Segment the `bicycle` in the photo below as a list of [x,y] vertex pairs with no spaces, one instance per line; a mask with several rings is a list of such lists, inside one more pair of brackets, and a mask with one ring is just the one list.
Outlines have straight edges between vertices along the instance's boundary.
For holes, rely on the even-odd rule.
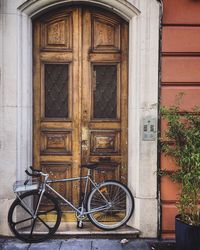
[[[87,175],[73,178],[57,179],[53,180],[49,179],[49,174],[43,172],[32,167],[30,167],[32,173],[25,169],[26,174],[31,177],[35,177],[37,179],[28,179],[24,182],[16,182],[13,187],[13,191],[17,195],[9,210],[8,215],[8,223],[13,234],[19,239],[25,242],[32,243],[40,242],[49,239],[56,231],[60,225],[62,213],[59,202],[55,197],[58,197],[73,209],[76,213],[78,227],[83,227],[83,220],[87,217],[97,227],[104,230],[113,230],[125,225],[133,213],[134,207],[134,199],[129,189],[123,184],[114,180],[110,180],[100,183],[96,183],[91,176],[91,171],[99,166],[95,163],[90,163],[81,167],[88,167]],[[50,184],[59,182],[80,181],[85,180],[84,192],[81,199],[80,207],[76,207],[68,200],[56,191]]]

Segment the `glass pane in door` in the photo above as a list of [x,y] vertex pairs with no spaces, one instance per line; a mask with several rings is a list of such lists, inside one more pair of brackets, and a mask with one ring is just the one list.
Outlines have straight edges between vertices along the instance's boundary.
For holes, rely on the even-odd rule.
[[48,118],[68,118],[68,64],[45,64],[45,117]]
[[95,77],[94,76],[93,99],[93,118],[100,119],[116,119],[117,117],[117,65],[94,65],[93,69]]

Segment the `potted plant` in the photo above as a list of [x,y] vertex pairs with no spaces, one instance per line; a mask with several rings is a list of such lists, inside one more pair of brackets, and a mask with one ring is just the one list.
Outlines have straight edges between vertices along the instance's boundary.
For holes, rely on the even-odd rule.
[[162,107],[161,110],[162,118],[167,121],[167,128],[164,132],[163,136],[161,139],[161,149],[164,154],[173,158],[177,166],[176,171],[170,171],[166,169],[158,171],[160,176],[169,176],[173,182],[179,183],[180,187],[180,192],[178,196],[177,206],[179,213],[176,217],[175,223],[176,245],[178,250],[200,250],[200,108],[196,107],[190,112],[181,112],[179,105],[178,106]]

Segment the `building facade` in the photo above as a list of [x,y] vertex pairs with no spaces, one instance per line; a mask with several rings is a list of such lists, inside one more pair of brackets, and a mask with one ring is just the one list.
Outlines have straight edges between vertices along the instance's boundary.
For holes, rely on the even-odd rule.
[[[56,177],[68,177],[78,175],[83,161],[101,162],[96,179],[111,178],[118,179],[128,185],[135,197],[135,212],[128,225],[141,230],[141,237],[157,237],[161,233],[164,238],[173,238],[175,206],[175,188],[167,179],[158,180],[156,173],[157,169],[170,165],[169,160],[159,154],[158,135],[159,106],[171,104],[179,91],[186,92],[183,109],[198,104],[199,78],[199,21],[200,2],[189,0],[167,0],[163,2],[155,0],[91,0],[87,1],[53,0],[0,0],[0,7],[0,73],[0,167],[1,171],[0,184],[0,235],[11,235],[7,223],[7,213],[10,205],[13,201],[12,182],[25,178],[24,170],[31,165],[53,173]],[[58,92],[51,92],[56,81],[59,85],[60,74],[64,83]],[[77,187],[72,186],[72,199],[76,200]],[[104,84],[101,75],[108,79],[109,87]],[[59,187],[63,193],[67,194],[66,187]],[[53,84],[49,91],[46,87]],[[62,92],[67,93],[63,98]],[[53,77],[54,81],[49,80]]]
[[[176,96],[180,93],[184,93],[181,103],[181,109],[187,111],[191,111],[194,106],[199,106],[200,102],[199,98],[200,90],[199,82],[200,78],[199,64],[200,60],[199,56],[200,46],[200,28],[199,30],[200,18],[199,14],[200,6],[200,2],[187,0],[175,1],[169,0],[171,1],[164,1],[163,19],[162,26],[162,69],[161,92],[161,105],[168,105],[175,104]],[[165,238],[169,238],[173,237],[174,229],[174,217],[177,213],[175,204],[177,199],[178,186],[170,181],[167,177],[161,180],[161,196],[162,218],[161,222],[162,226],[162,236]],[[161,158],[161,168],[166,168],[173,171],[175,168],[174,163],[162,155]],[[165,124],[161,123],[162,130],[166,129]]]

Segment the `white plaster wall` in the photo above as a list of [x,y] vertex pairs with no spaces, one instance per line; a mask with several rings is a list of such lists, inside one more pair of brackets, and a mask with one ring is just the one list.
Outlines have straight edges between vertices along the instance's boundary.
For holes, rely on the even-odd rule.
[[[24,178],[24,170],[28,163],[30,164],[31,160],[31,151],[26,149],[31,149],[31,131],[30,127],[32,114],[31,103],[31,89],[22,88],[22,84],[28,84],[22,80],[22,75],[30,74],[31,70],[30,66],[31,58],[28,67],[30,68],[27,72],[27,65],[22,65],[20,61],[23,42],[20,38],[20,34],[19,34],[21,25],[19,16],[20,14],[16,7],[22,4],[23,0],[1,0],[0,3],[0,174],[0,235],[10,235],[10,231],[7,224],[7,216],[8,210],[15,197],[12,191],[12,185],[16,179]],[[31,53],[31,50],[28,52],[25,45],[23,53]],[[29,75],[26,79],[32,79]],[[27,32],[24,27],[23,32]]]
[[[121,0],[90,0],[90,2],[97,2],[101,5],[111,5],[112,9],[129,21],[130,30],[129,91],[129,164],[128,168],[129,174],[128,184],[135,197],[135,210],[134,215],[129,224],[137,228],[141,231],[141,236],[148,237],[157,237],[158,208],[157,199],[157,179],[154,173],[157,167],[157,141],[142,141],[141,124],[144,116],[151,115],[157,119],[158,81],[158,59],[159,5],[156,0],[131,0],[127,1]],[[56,4],[60,2],[68,2],[68,0],[33,0],[29,1],[21,0],[0,0],[0,173],[0,235],[9,235],[10,233],[7,224],[7,211],[14,197],[12,193],[12,184],[16,179],[20,179],[24,177],[24,169],[31,163],[32,153],[32,51],[31,21],[30,16],[44,8],[49,4]],[[19,9],[16,9],[23,3],[25,4]],[[134,5],[132,7],[129,2]]]
[[0,6],[0,18],[1,22],[0,31],[0,47],[1,54],[0,57],[0,73],[1,71],[0,80],[0,173],[1,171],[0,180],[0,234],[8,235],[9,231],[7,227],[7,214],[8,208],[14,196],[11,191],[12,189],[12,184],[16,178],[16,128],[17,120],[16,122],[17,114],[17,93],[16,89],[17,85],[17,46],[16,21],[17,23],[16,8],[15,10],[15,14],[13,8],[7,8],[7,1],[1,1]]

